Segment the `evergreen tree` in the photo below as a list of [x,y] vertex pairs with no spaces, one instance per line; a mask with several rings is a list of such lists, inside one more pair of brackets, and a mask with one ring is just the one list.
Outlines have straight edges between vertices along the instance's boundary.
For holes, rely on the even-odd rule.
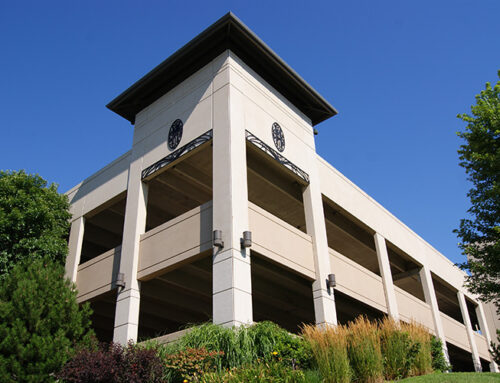
[[54,381],[54,374],[58,372],[74,352],[75,348],[83,342],[89,341],[92,333],[89,329],[91,312],[88,303],[80,307],[77,302],[75,286],[64,275],[64,267],[47,259],[19,262],[9,273],[0,284],[0,382],[47,382]]

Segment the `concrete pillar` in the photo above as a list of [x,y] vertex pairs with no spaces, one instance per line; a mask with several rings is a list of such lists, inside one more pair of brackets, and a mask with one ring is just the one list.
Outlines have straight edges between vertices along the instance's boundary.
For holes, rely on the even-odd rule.
[[226,85],[215,92],[213,98],[214,115],[213,120],[213,229],[222,231],[224,247],[220,249],[214,246],[213,259],[213,319],[214,323],[230,326],[236,326],[253,323],[250,254],[249,249],[242,249],[240,242],[243,231],[249,230],[248,215],[248,200],[246,154],[246,142],[244,126],[244,113],[239,94]]
[[136,341],[138,333],[140,298],[140,287],[137,275],[139,256],[140,235],[144,233],[146,222],[147,192],[147,185],[142,182],[141,178],[142,162],[142,157],[132,161],[130,166],[123,234],[119,272],[124,274],[125,287],[117,290],[117,299],[115,313],[115,320],[113,340],[118,343],[125,344],[130,340]]
[[[491,342],[491,337],[484,312],[481,301],[479,302],[476,308],[476,313],[479,323],[480,329],[482,334],[486,339],[488,346],[488,348],[490,348]],[[490,363],[490,371],[498,373],[500,371],[497,364],[492,359]]]
[[68,247],[68,254],[65,267],[66,277],[72,281],[72,282],[76,283],[78,267],[81,257],[82,246],[83,242],[85,220],[86,219],[82,216],[73,221],[71,224]]
[[441,340],[443,348],[443,353],[446,360],[448,364],[450,364],[445,335],[444,332],[441,317],[439,310],[436,296],[431,274],[427,266],[423,266],[420,271],[420,279],[421,279],[426,303],[430,306],[433,319],[434,326],[434,330],[437,337]]
[[396,321],[399,321],[399,314],[390,266],[386,243],[385,238],[378,233],[374,233],[374,238],[379,268],[383,283],[384,291],[388,313],[389,317],[390,317]]
[[314,163],[309,170],[310,183],[304,191],[303,196],[307,233],[312,237],[313,243],[313,249],[315,260],[315,267],[316,279],[313,283],[313,296],[316,324],[321,325],[337,325],[337,320],[336,309],[334,297],[334,291],[327,286],[328,275],[331,271],[330,258],[325,223],[325,219],[319,181],[319,177]]
[[480,358],[477,350],[477,346],[475,341],[474,332],[472,327],[468,310],[466,302],[465,297],[462,291],[458,291],[457,294],[458,299],[462,316],[466,329],[468,339],[471,350],[474,366],[476,372],[482,372],[482,367],[480,362]]

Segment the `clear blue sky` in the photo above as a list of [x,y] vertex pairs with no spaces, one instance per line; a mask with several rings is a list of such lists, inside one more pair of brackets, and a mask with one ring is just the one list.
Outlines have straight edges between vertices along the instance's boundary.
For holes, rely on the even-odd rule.
[[0,108],[1,112],[0,169],[26,169],[60,185],[60,191],[67,190],[129,149],[132,141],[132,125],[105,108],[105,104],[217,19],[231,10],[337,109],[340,114],[318,126],[317,147],[319,154],[455,263],[462,260],[453,231],[468,208],[466,193],[469,187],[455,153],[461,141],[454,134],[464,126],[456,117],[457,113],[468,112],[476,94],[483,88],[486,81],[495,81],[500,64],[500,0],[450,1],[201,1],[122,1],[3,1],[0,5]]

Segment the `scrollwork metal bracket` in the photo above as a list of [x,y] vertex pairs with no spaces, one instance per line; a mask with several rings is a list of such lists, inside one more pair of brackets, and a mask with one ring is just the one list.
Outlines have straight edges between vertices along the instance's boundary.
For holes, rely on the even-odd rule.
[[209,130],[180,148],[174,151],[162,159],[153,164],[142,171],[142,179],[147,178],[161,169],[166,166],[180,158],[180,157],[197,148],[203,144],[211,140],[213,136],[213,131]]
[[270,156],[275,160],[287,168],[303,180],[308,184],[310,183],[309,175],[278,152],[272,148],[260,139],[251,133],[247,129],[245,132],[247,140],[261,150]]

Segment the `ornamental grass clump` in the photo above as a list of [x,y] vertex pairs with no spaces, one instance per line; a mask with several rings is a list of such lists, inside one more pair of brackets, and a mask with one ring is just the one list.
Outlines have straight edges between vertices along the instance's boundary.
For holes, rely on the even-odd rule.
[[271,322],[260,322],[250,326],[241,326],[237,328],[227,328],[210,323],[206,323],[192,328],[176,343],[177,350],[189,348],[203,348],[209,351],[222,351],[221,355],[216,356],[215,363],[219,370],[247,365],[258,362],[266,362],[273,359],[273,355],[278,357],[282,363],[293,368],[308,368],[311,361],[311,353],[308,343],[301,338],[289,333],[284,329]]
[[306,325],[303,329],[302,333],[304,337],[311,346],[312,351],[318,370],[326,383],[348,383],[351,381],[352,371],[349,362],[347,350],[348,329],[344,326],[340,325],[335,327],[330,326],[326,327],[322,327]]
[[410,373],[412,375],[423,375],[431,373],[433,371],[432,366],[432,357],[431,336],[427,329],[422,325],[412,321],[410,324],[404,323],[401,324],[402,330],[408,332],[412,341],[421,345],[416,355]]
[[219,370],[235,367],[249,363],[253,360],[252,349],[249,338],[243,334],[240,334],[241,330],[228,328],[211,323],[205,323],[198,326],[192,327],[179,341],[177,345],[179,350],[191,348],[192,349],[204,349],[208,351],[222,351],[224,354],[217,355],[214,359],[214,363]]
[[387,380],[391,380],[402,379],[409,376],[415,364],[416,357],[420,350],[421,344],[411,338],[409,333],[397,322],[390,318],[386,318],[379,323],[381,345],[381,349],[383,357],[384,371],[384,375]]
[[353,322],[349,322],[348,329],[348,354],[350,362],[354,375],[354,380],[361,382],[372,383],[383,382],[383,361],[380,344],[379,330],[376,323],[371,323],[365,316],[360,316]]

